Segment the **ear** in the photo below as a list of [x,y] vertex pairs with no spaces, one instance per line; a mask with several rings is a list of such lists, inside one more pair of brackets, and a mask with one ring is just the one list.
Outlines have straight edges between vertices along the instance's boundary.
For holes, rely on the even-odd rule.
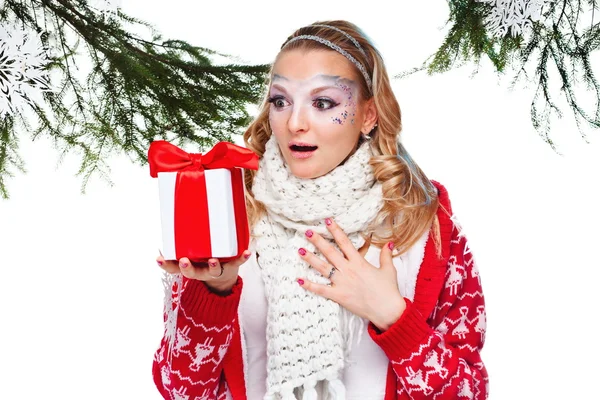
[[377,110],[375,105],[374,98],[372,97],[366,101],[365,106],[364,113],[365,111],[365,117],[363,123],[361,127],[361,133],[367,134],[371,131],[377,122],[378,116]]

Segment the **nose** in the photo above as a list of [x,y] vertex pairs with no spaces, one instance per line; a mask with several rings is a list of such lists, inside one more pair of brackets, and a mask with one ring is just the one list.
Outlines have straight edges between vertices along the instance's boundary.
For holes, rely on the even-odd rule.
[[292,112],[289,118],[288,123],[288,127],[289,131],[293,133],[300,132],[308,130],[308,119],[306,113],[307,112],[303,107],[299,106],[297,107],[293,107]]

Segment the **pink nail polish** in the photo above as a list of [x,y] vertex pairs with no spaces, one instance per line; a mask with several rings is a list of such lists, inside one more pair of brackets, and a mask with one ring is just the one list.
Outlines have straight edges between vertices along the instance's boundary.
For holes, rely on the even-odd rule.
[[330,226],[332,224],[332,220],[330,218],[326,218],[325,221],[326,225]]
[[161,261],[157,261],[157,264],[160,266],[164,265],[163,264],[163,262]]
[[307,230],[305,234],[307,237],[311,238],[313,235],[313,231],[311,230]]
[[208,263],[210,267],[215,267],[217,265],[216,262],[211,261]]
[[298,279],[297,281],[300,286],[304,285],[304,280],[302,279]]
[[305,256],[306,254],[306,250],[303,248],[299,248],[298,251],[301,256]]
[[183,268],[187,268],[189,264],[187,263],[180,263],[180,267]]
[[251,253],[247,254],[244,254],[244,258],[247,259],[251,256]]
[[388,244],[388,248],[391,250],[393,250],[394,247],[394,243],[393,242],[389,242]]

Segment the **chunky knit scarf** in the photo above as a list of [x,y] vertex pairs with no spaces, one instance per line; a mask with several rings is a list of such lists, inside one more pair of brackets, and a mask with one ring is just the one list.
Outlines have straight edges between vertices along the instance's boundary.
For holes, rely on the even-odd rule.
[[334,302],[308,292],[297,284],[297,278],[305,277],[314,282],[325,284],[330,283],[298,256],[298,249],[302,247],[325,259],[305,237],[306,230],[310,229],[326,238],[339,250],[324,224],[325,218],[332,217],[348,236],[357,249],[366,242],[361,235],[383,206],[381,184],[376,181],[369,163],[372,153],[368,142],[362,144],[352,156],[326,175],[313,179],[303,179],[294,177],[282,156],[274,134],[270,136],[252,187],[255,198],[266,205],[267,213],[254,227],[255,244],[268,303],[267,328],[267,393],[264,400],[296,399],[294,392],[302,394],[302,399],[308,400],[317,399],[316,383],[324,380],[331,399],[345,399],[345,391],[341,378],[349,333],[345,322],[349,313]]

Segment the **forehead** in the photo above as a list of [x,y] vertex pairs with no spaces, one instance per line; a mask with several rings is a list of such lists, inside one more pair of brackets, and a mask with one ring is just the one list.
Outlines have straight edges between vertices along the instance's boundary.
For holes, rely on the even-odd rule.
[[280,84],[300,84],[341,83],[349,85],[355,85],[356,76],[351,64],[344,56],[334,51],[320,50],[303,51],[299,50],[293,50],[280,53],[274,64],[273,71],[273,82]]

